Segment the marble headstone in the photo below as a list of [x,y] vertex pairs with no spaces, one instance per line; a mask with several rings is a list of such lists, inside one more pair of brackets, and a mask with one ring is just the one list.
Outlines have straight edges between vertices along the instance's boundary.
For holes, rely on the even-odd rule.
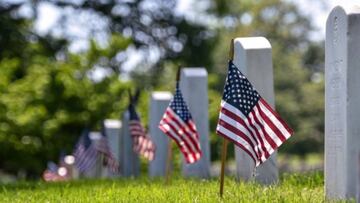
[[[264,99],[274,108],[274,83],[273,74],[272,51],[270,42],[265,37],[248,37],[246,38],[236,38],[234,41],[234,57],[233,62],[248,79]],[[253,179],[253,173],[255,176],[255,180],[263,184],[271,184],[277,182],[278,178],[278,171],[276,159],[277,153],[276,151],[263,163],[254,170],[255,164],[248,154],[238,147],[236,145],[235,150],[236,168],[237,178],[245,181]]]
[[130,134],[129,124],[129,120],[130,116],[128,111],[125,111],[123,115],[121,131],[120,136],[120,154],[119,159],[120,171],[120,175],[124,177],[135,177],[139,175],[140,173],[140,162],[138,154],[134,152],[133,147],[133,140]]
[[360,147],[360,78],[360,7],[354,7],[347,9],[337,6],[331,12],[328,17],[326,24],[325,65],[325,190],[326,198],[331,199],[339,199],[356,198],[356,193],[358,162],[358,151]]
[[[109,146],[117,161],[119,161],[120,155],[120,138],[121,122],[120,120],[112,119],[106,119],[104,122],[104,129],[106,134],[109,145]],[[119,174],[117,173],[113,173],[109,172],[108,176],[116,176]]]
[[172,98],[172,94],[169,92],[153,92],[151,95],[150,102],[149,125],[149,134],[156,147],[155,155],[154,159],[149,164],[149,176],[151,177],[160,176],[165,177],[166,173],[166,168],[168,148],[168,144],[169,140],[168,136],[163,133],[159,128],[159,123],[162,117]]
[[[98,178],[103,177],[103,175],[106,170],[106,169],[103,165],[103,155],[99,153],[97,153],[96,161],[93,167],[84,173],[85,177],[94,178]],[[93,131],[89,133],[89,137],[92,143],[92,144],[97,145],[102,136],[100,133],[101,132]]]
[[205,68],[183,68],[181,71],[180,84],[180,88],[184,99],[190,111],[200,137],[200,145],[202,152],[202,158],[195,163],[191,164],[186,164],[184,157],[182,160],[182,174],[187,177],[210,178],[210,154],[209,131],[208,98],[208,82],[207,78],[208,76],[207,72]]

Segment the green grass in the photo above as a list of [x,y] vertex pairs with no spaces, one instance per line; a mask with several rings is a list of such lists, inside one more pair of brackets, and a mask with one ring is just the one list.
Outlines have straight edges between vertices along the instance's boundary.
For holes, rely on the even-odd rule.
[[319,172],[315,172],[306,175],[302,174],[282,175],[279,184],[271,186],[261,186],[255,183],[250,183],[236,182],[231,176],[225,179],[224,197],[221,199],[218,194],[219,186],[218,179],[204,180],[188,179],[184,179],[178,176],[174,177],[169,185],[165,185],[163,179],[151,179],[144,177],[136,179],[96,180],[86,180],[56,183],[32,182],[27,182],[4,185],[0,186],[0,202],[155,202],[241,202],[324,202],[323,174]]

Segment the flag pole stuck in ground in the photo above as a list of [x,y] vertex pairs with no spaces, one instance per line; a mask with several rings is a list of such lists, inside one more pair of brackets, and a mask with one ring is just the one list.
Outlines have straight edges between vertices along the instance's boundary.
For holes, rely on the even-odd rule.
[[[225,165],[226,161],[227,151],[228,140],[224,138],[223,139],[222,153],[221,160],[221,166],[220,183],[220,195],[221,199],[223,195],[224,177]],[[229,60],[233,60],[234,50],[234,39],[231,39],[229,55]]]
[[179,86],[180,72],[181,67],[179,67],[177,74],[176,88],[174,96],[166,110],[163,117],[159,123],[159,127],[161,131],[174,140],[177,145],[182,153],[186,164],[191,164],[196,162],[201,159],[202,153],[200,143],[200,138],[188,107],[183,97]]
[[[281,145],[293,134],[293,131],[279,115],[260,95],[245,76],[233,62],[234,48],[234,41],[231,40],[230,54],[228,66],[228,72],[225,83],[223,96],[221,102],[221,107],[216,132],[220,136],[229,140],[246,153],[247,153],[254,162],[255,168],[266,161],[277,149]],[[222,171],[222,176],[220,182],[220,195],[222,198],[223,192],[223,176],[224,171]],[[225,157],[226,143],[224,143],[222,165],[225,161]],[[226,167],[222,166],[222,170]]]
[[173,140],[169,139],[168,144],[167,158],[166,167],[166,171],[165,184],[169,184],[170,182],[171,165],[172,155],[172,141]]
[[149,161],[153,160],[155,155],[156,147],[154,143],[151,139],[145,128],[142,124],[139,116],[135,109],[137,104],[140,93],[140,89],[137,89],[135,94],[133,97],[129,88],[129,95],[130,101],[128,109],[129,115],[129,124],[130,134],[132,138],[133,142],[133,151],[138,154],[142,156]]

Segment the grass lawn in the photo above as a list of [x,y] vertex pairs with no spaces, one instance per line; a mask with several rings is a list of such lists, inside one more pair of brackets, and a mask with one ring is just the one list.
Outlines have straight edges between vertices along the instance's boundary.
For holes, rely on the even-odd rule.
[[144,177],[137,179],[94,180],[85,180],[56,183],[34,182],[27,182],[3,185],[1,187],[0,198],[0,202],[155,202],[241,202],[324,202],[323,174],[319,172],[305,174],[285,174],[281,176],[280,183],[274,186],[263,186],[253,183],[237,183],[232,176],[225,179],[224,198],[222,199],[218,196],[219,184],[217,179],[206,180],[184,179],[179,176],[173,175],[170,185],[165,185],[163,179],[151,179]]

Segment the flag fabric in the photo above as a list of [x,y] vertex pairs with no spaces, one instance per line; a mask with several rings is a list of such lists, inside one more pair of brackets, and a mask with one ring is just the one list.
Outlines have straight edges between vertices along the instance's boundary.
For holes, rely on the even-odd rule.
[[43,172],[42,177],[44,181],[49,182],[61,181],[66,180],[66,177],[59,175],[58,171],[58,167],[55,163],[51,162],[48,162],[47,167],[47,169]]
[[93,167],[96,162],[97,156],[97,151],[92,142],[89,136],[89,132],[90,133],[88,129],[85,129],[79,139],[75,147],[74,153],[73,154],[75,158],[75,163],[80,172],[85,172],[89,170]]
[[163,132],[174,140],[182,152],[187,163],[193,163],[197,161],[201,158],[202,154],[199,141],[199,136],[194,122],[187,106],[183,98],[179,87],[179,83],[177,81],[176,88],[174,97],[167,108],[163,117],[160,122],[159,127]]
[[254,161],[256,166],[257,166],[266,161],[273,152],[286,140],[294,133],[290,128],[270,106],[258,93],[248,80],[230,60],[228,69],[229,68],[224,89],[224,92],[221,103],[221,108],[216,132],[219,135],[234,142],[237,146],[244,150]]
[[133,141],[133,150],[137,153],[141,155],[150,161],[154,159],[155,153],[156,148],[149,135],[147,134],[145,129],[141,123],[138,115],[133,104],[131,104],[130,103],[128,111],[129,109],[130,118],[129,125],[130,133],[132,137]]
[[96,150],[100,153],[104,155],[104,160],[105,164],[111,171],[116,173],[119,172],[119,164],[112,151],[109,145],[106,133],[105,132],[104,121],[102,124],[102,129],[101,138],[97,144],[95,146]]
[[95,144],[90,138],[90,134],[89,130],[85,130],[79,139],[74,151],[75,163],[80,172],[85,172],[90,170],[95,164],[99,155],[104,155],[104,164],[113,172],[118,172],[119,165],[110,148],[108,144],[108,141],[104,132],[100,133],[100,137]]

